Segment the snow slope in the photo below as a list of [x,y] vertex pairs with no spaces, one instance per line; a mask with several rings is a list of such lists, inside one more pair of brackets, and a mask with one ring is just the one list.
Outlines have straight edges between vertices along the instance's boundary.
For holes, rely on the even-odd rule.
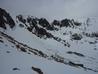
[[[48,60],[44,58],[36,56],[37,55],[32,55],[19,51],[16,47],[16,46],[11,43],[5,38],[2,36],[0,36],[0,37],[4,38],[2,39],[4,42],[5,43],[0,43],[0,61],[1,59],[0,66],[0,73],[3,74],[14,74],[12,73],[17,74],[28,74],[26,73],[31,74],[36,74],[38,73],[34,71],[30,68],[33,66],[39,68],[43,71],[43,74],[61,74],[59,73],[64,74],[74,74],[72,73],[79,74],[97,74],[97,72],[95,72],[88,70],[87,71],[81,68],[72,67],[67,65],[65,65],[61,63],[56,62],[52,60]],[[19,70],[14,71],[13,68],[19,68]],[[67,58],[71,59],[70,57]],[[76,60],[78,60],[77,57]],[[94,63],[93,60],[92,62]],[[85,61],[84,59],[83,61]]]

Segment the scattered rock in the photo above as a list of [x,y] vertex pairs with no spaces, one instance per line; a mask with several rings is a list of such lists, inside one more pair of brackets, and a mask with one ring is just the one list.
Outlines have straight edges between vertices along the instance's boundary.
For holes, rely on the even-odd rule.
[[19,15],[15,17],[19,19],[18,20],[25,24],[26,22],[26,21],[23,17],[22,15]]
[[27,52],[25,48],[21,47],[20,50],[23,52]]
[[42,73],[41,69],[34,67],[32,67],[32,70],[36,71],[38,74],[43,74],[43,71]]
[[10,51],[6,51],[6,53],[10,53]]
[[66,53],[70,54],[74,54],[81,57],[85,57],[83,54],[76,52],[69,51]]
[[82,24],[78,22],[74,22],[74,25],[79,26]]
[[1,43],[4,43],[4,41],[2,40],[0,40]]
[[97,50],[97,48],[94,48],[94,50]]
[[6,43],[5,46],[8,46]]
[[1,40],[3,38],[1,37],[0,37]]
[[25,26],[23,24],[19,24],[19,27],[23,28]]
[[81,40],[82,39],[82,35],[76,33],[74,34],[70,37],[74,40]]
[[10,46],[13,48],[14,48],[14,46]]
[[96,44],[98,42],[96,41],[92,42],[89,42],[89,44]]
[[69,61],[69,65],[73,66],[77,66],[85,68],[84,67],[84,65],[82,64],[78,64],[71,61]]
[[13,68],[12,70],[16,71],[17,70],[21,70],[18,68]]
[[20,45],[17,44],[16,47],[18,50],[20,47]]
[[91,37],[96,37],[97,38],[98,36],[98,32],[95,32],[91,33],[82,33],[86,36],[89,37],[93,38]]

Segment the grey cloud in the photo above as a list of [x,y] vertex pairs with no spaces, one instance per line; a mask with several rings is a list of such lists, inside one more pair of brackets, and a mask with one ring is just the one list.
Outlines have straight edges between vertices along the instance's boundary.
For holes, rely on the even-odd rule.
[[41,17],[45,17],[49,19],[59,19],[67,17],[71,18],[70,17],[74,18],[75,17],[90,17],[94,16],[98,17],[98,8],[97,10],[98,4],[97,5],[98,1],[98,0],[0,0],[0,7],[4,8],[8,10],[13,14],[17,14],[21,13],[27,15],[32,15]]

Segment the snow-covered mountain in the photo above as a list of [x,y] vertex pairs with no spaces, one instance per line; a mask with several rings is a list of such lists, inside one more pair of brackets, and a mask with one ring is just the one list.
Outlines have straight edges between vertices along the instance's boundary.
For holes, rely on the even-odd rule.
[[98,56],[97,58],[98,52],[98,29],[97,31],[98,25],[98,18],[88,18],[75,20],[73,19],[67,19],[67,18],[60,20],[53,20],[53,22],[47,22],[49,21],[45,18],[39,18],[32,16],[25,16],[22,14],[20,14],[15,16],[13,16],[17,18],[12,18],[11,13],[9,13],[4,9],[0,8],[0,74],[97,74],[98,72]]

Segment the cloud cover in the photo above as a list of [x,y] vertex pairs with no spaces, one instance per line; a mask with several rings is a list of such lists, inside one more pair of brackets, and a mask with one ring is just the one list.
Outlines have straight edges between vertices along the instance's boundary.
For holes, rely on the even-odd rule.
[[0,7],[7,9],[7,10],[13,14],[16,14],[14,15],[18,14],[31,15],[39,17],[46,17],[48,19],[58,19],[67,18],[65,17],[69,18],[73,18],[88,17],[98,17],[98,8],[97,10],[98,4],[97,5],[98,1],[98,0],[0,0]]

